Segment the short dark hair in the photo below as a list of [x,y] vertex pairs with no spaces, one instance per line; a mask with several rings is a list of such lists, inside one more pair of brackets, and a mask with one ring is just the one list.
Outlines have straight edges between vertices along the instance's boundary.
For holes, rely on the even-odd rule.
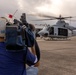
[[35,26],[33,24],[29,24],[29,25],[33,32],[35,30]]

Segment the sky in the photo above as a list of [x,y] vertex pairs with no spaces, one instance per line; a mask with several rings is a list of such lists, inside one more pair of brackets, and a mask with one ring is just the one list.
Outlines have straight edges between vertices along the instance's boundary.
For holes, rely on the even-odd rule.
[[[52,16],[59,16],[61,14],[63,16],[73,16],[75,20],[76,18],[75,19],[76,15],[76,0],[0,0],[0,16],[3,17],[1,16],[8,17],[8,14],[14,14],[15,13],[14,17],[18,19],[19,19],[22,13],[31,14],[36,14],[37,13],[44,14]],[[31,20],[39,18],[40,17],[34,16],[26,15],[27,17],[27,21],[33,23],[52,23],[52,21],[47,21],[49,22],[45,21],[41,22],[31,21]],[[14,12],[17,11],[16,13]]]

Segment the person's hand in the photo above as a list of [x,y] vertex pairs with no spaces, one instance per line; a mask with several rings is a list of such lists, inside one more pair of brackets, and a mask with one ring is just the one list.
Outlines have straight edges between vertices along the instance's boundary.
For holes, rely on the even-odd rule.
[[33,66],[35,67],[39,67],[40,63],[39,61]]

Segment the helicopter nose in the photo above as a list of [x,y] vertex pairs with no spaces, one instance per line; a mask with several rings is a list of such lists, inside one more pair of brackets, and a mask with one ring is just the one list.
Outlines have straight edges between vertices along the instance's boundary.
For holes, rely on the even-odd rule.
[[38,32],[39,35],[43,35],[44,34],[42,30]]
[[38,34],[44,36],[42,35],[48,34],[48,31],[47,31],[42,30],[38,32]]

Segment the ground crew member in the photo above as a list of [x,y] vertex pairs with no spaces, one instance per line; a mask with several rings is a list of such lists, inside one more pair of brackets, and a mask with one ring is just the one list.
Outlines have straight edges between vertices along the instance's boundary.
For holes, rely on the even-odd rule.
[[26,75],[26,69],[24,61],[27,60],[25,61],[29,61],[34,64],[35,63],[37,62],[37,58],[35,52],[34,54],[32,50],[31,53],[28,48],[27,52],[27,54],[25,49],[25,51],[15,52],[11,52],[6,50],[5,38],[5,34],[6,20],[2,18],[0,18],[0,75]]

